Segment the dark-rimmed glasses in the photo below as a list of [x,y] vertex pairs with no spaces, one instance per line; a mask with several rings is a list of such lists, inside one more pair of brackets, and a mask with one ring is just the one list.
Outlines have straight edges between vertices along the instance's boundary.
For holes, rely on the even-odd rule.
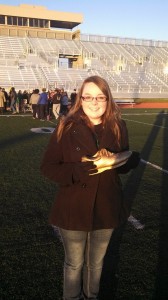
[[90,102],[94,100],[92,99],[96,99],[97,102],[103,102],[107,101],[107,97],[103,96],[91,97],[93,96],[81,96],[81,99],[86,102]]

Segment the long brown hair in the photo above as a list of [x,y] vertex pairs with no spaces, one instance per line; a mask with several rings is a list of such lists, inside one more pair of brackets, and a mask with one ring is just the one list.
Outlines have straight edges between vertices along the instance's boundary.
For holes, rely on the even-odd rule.
[[114,101],[113,98],[110,88],[106,80],[99,76],[95,75],[96,76],[91,76],[85,79],[78,93],[77,94],[75,103],[65,118],[61,119],[58,126],[57,135],[58,140],[60,140],[63,132],[66,127],[67,131],[72,125],[72,124],[77,122],[79,120],[83,120],[88,127],[93,128],[93,124],[91,123],[89,119],[84,112],[82,108],[81,102],[82,102],[81,98],[85,84],[89,83],[93,83],[99,87],[99,88],[102,92],[107,98],[107,105],[105,113],[102,116],[102,123],[104,127],[104,128],[109,127],[110,127],[113,133],[115,134],[116,138],[118,144],[120,144],[120,136],[121,118],[121,114],[119,108]]

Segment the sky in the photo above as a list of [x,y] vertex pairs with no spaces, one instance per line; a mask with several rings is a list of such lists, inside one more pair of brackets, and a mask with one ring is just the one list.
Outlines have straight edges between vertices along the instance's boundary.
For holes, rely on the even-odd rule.
[[106,35],[114,37],[145,39],[152,40],[168,41],[168,0],[55,0],[51,1],[41,0],[24,0],[20,1],[16,0],[0,0],[0,4],[11,5],[15,6],[21,4],[39,5],[44,6],[48,9],[63,12],[79,13],[83,15],[83,23],[72,30],[80,29],[81,33],[85,34]]

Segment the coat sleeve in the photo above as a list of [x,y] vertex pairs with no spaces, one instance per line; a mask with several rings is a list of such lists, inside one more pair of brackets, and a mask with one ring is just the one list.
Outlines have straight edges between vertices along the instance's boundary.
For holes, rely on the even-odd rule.
[[70,162],[64,162],[63,156],[62,143],[61,139],[58,143],[57,138],[56,131],[53,132],[46,150],[44,154],[40,168],[42,174],[49,179],[55,182],[65,185],[69,185],[73,184],[73,175],[74,163]]

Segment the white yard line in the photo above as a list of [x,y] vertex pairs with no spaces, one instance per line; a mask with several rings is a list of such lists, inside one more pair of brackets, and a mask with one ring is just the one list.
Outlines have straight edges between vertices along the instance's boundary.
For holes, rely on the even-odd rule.
[[135,218],[134,219],[133,215],[130,215],[128,219],[128,223],[129,221],[135,228],[139,230],[140,229],[144,229],[145,225],[143,224],[141,224],[141,222]]
[[148,161],[145,161],[145,160],[141,158],[141,160],[140,161],[145,164],[148,165],[152,166],[152,167],[161,171],[164,173],[168,174],[168,170],[164,169],[161,167]]

